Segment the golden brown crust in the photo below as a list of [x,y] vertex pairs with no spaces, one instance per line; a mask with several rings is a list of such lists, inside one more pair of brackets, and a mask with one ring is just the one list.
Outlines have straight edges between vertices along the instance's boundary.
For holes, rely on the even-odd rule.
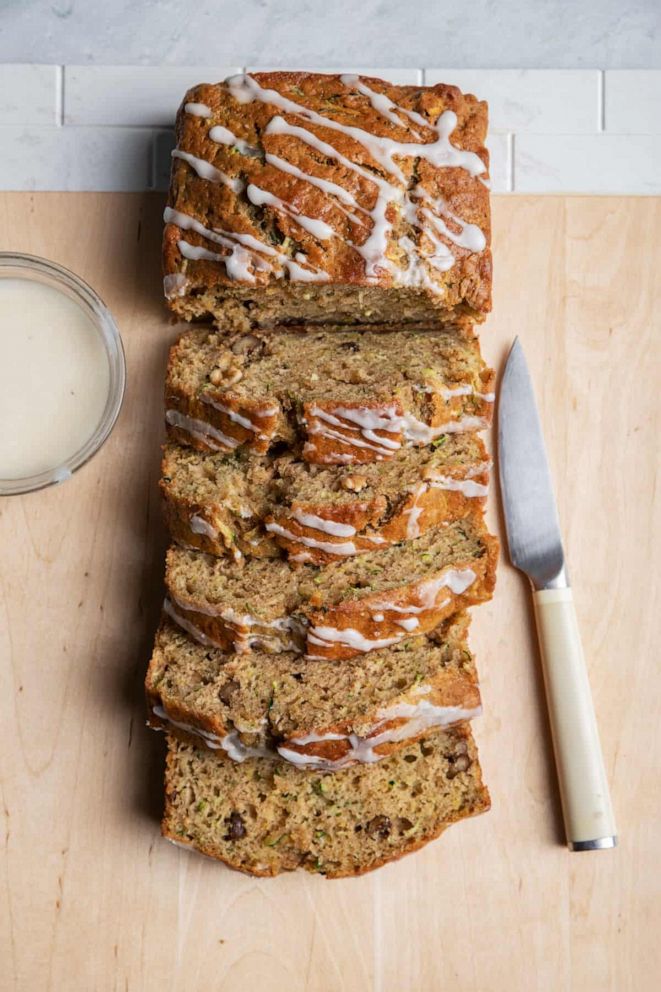
[[[415,706],[423,697],[426,704],[443,708],[454,707],[458,712],[453,721],[448,713],[444,729],[466,720],[468,712],[478,713],[481,703],[480,692],[474,667],[451,671],[445,666],[439,650],[437,671],[425,677],[425,690],[422,696],[417,685],[394,686],[391,698],[375,701],[372,712],[364,708],[352,718],[309,717],[286,732],[269,720],[269,712],[263,714],[264,735],[259,734],[256,744],[265,748],[275,759],[279,753],[284,760],[293,760],[286,752],[318,758],[323,762],[343,762],[342,767],[361,763],[358,757],[352,760],[351,753],[357,741],[369,748],[370,741],[381,737],[386,733],[410,727],[410,720],[405,715],[384,719],[383,710],[403,704]],[[225,755],[222,739],[238,730],[230,720],[225,720],[219,706],[212,712],[203,711],[195,701],[171,691],[162,692],[163,665],[156,648],[151,658],[145,682],[145,693],[147,708],[147,725],[152,729],[166,731],[184,742]],[[433,723],[416,731],[414,725],[411,733],[394,740],[377,741],[370,750],[375,754],[385,757],[415,741],[438,732],[439,724]]]
[[[287,477],[289,459],[276,459],[268,464],[272,474],[268,484],[261,478],[248,489],[242,513],[229,507],[221,493],[208,486],[199,488],[176,486],[168,472],[177,475],[177,460],[171,453],[183,450],[165,446],[160,486],[166,523],[173,540],[179,544],[221,557],[277,557],[281,548],[289,558],[319,565],[388,546],[422,534],[441,523],[460,519],[485,506],[490,464],[483,443],[474,438],[471,458],[462,464],[429,463],[425,453],[417,460],[415,473],[404,472],[398,490],[389,484],[386,496],[379,484],[381,475],[372,474],[369,489],[366,476],[359,471],[333,469],[335,489],[319,486],[319,497],[301,496],[296,475],[290,473],[285,495],[280,484],[282,474]],[[198,459],[199,472],[205,471],[201,456],[186,456]],[[309,481],[309,475],[303,475],[303,484]]]
[[[174,495],[166,482],[161,479],[160,484],[163,511],[166,527],[172,539],[179,545],[220,557],[230,557],[236,560],[242,556],[259,557],[278,557],[280,553],[278,547],[279,542],[260,526],[258,531],[252,530],[248,536],[231,527],[221,505],[210,505],[180,494]],[[193,529],[195,520],[207,525],[207,529]]]
[[[495,575],[499,544],[495,537],[484,535],[486,554],[481,559],[455,563],[450,570],[446,567],[439,570],[435,578],[440,579],[449,571],[473,570],[477,578],[463,592],[457,593],[450,588],[442,585],[429,596],[429,588],[435,582],[433,577],[388,591],[365,596],[358,600],[348,599],[323,610],[305,609],[304,613],[309,624],[306,634],[306,656],[310,658],[325,658],[340,661],[353,657],[360,652],[355,645],[354,631],[365,641],[365,650],[371,650],[370,645],[402,636],[402,622],[418,622],[414,629],[417,635],[435,630],[443,620],[462,609],[491,599],[495,585]],[[350,632],[346,641],[334,639],[345,631]]]
[[[283,382],[259,384],[250,395],[213,367],[232,361],[249,365],[253,358],[233,355],[236,338],[228,343],[204,330],[185,332],[170,349],[165,384],[166,423],[169,439],[205,451],[230,453],[242,449],[264,454],[274,442],[287,445],[307,462],[318,464],[362,464],[390,458],[402,447],[426,445],[445,431],[474,431],[488,427],[494,411],[495,370],[484,366],[477,344],[461,347],[457,341],[448,357],[446,335],[407,330],[386,342],[388,347],[403,349],[401,365],[391,377],[358,401],[346,398],[346,383],[337,383],[331,397],[318,398],[310,387],[291,391]],[[439,369],[408,369],[406,351],[425,341],[437,349],[439,367],[462,363],[462,381],[447,389],[441,380]],[[306,339],[316,340],[314,333],[306,334],[306,328],[288,329],[286,340],[306,348]],[[370,329],[357,328],[350,331],[348,345],[375,338]],[[193,353],[198,360],[195,372],[185,377],[181,372],[190,364]],[[328,354],[333,356],[334,337],[328,336]],[[436,373],[434,383],[425,378],[425,373]],[[250,336],[255,342],[264,344],[264,338]],[[254,362],[258,375],[261,368],[258,357]],[[419,395],[426,396],[421,410]]]
[[[303,458],[311,463],[322,464],[371,463],[377,458],[382,460],[391,456],[394,449],[416,443],[406,433],[406,419],[410,412],[395,394],[388,400],[369,403],[316,402],[304,404],[302,422],[305,440],[302,451]],[[424,433],[427,441],[445,428],[451,430],[467,415],[464,397],[454,397],[448,401],[439,395],[429,394],[424,425],[430,431]],[[470,416],[477,427],[486,428],[490,423],[493,411],[493,403],[480,397],[471,397]],[[480,375],[482,393],[492,394],[495,375],[489,368]],[[385,422],[389,426],[370,428],[372,418]]]
[[[305,525],[293,515],[296,511],[353,527],[356,532],[349,540],[356,548],[355,554],[365,553],[401,542],[411,536],[411,515],[414,510],[415,535],[421,534],[443,522],[449,523],[467,516],[485,504],[485,497],[467,497],[460,492],[429,487],[422,484],[413,492],[409,493],[382,526],[379,521],[384,511],[377,498],[369,504],[361,503],[337,505],[330,511],[327,505],[294,502],[291,506],[276,512],[267,519],[267,524],[276,524],[284,531],[275,535],[275,542],[285,550],[290,558],[302,559],[314,565],[321,565],[346,557],[346,552],[333,552],[333,545],[346,546],[346,539],[323,535],[324,548],[311,546],[309,542],[320,539],[319,530]],[[477,483],[485,486],[489,474],[485,471],[474,477]]]
[[[301,650],[309,659],[322,658],[341,661],[400,640],[414,632],[418,635],[432,631],[446,618],[465,608],[491,599],[495,586],[499,541],[484,531],[481,536],[485,552],[481,558],[441,566],[435,571],[429,571],[423,579],[383,591],[351,599],[351,591],[335,605],[321,606],[310,601],[299,606],[294,615],[280,617],[267,623],[251,617],[248,625],[242,615],[202,612],[196,598],[180,591],[175,597],[166,582],[179,622],[183,621],[190,633],[224,651],[244,652],[255,646],[267,651]],[[470,569],[476,577],[465,589],[456,592],[443,581],[451,574]]]
[[[489,195],[483,181],[488,175],[486,104],[452,86],[398,86],[362,76],[356,85],[336,75],[276,72],[252,75],[254,92],[275,91],[289,102],[285,108],[257,99],[239,102],[231,83],[203,84],[188,91],[177,116],[177,145],[187,158],[174,158],[168,205],[209,230],[225,232],[214,240],[199,230],[182,229],[180,216],[166,224],[163,241],[164,274],[177,281],[168,304],[186,318],[204,311],[201,296],[236,289],[279,291],[285,276],[287,291],[297,294],[343,286],[388,288],[411,285],[405,269],[421,264],[426,275],[408,290],[427,299],[431,316],[462,311],[480,321],[491,307],[491,273]],[[438,141],[436,126],[445,112],[457,115],[450,145],[473,155],[458,165],[426,160],[424,148]],[[359,250],[372,232],[377,192],[375,179],[390,186],[385,242],[370,266]],[[486,240],[481,251],[461,245],[462,222],[478,226]],[[447,271],[423,261],[436,253],[439,242],[452,252],[455,262]],[[385,116],[374,108],[371,95],[358,89],[364,86],[394,102],[395,113]],[[365,134],[401,144],[388,164]],[[241,240],[238,263],[227,268],[223,260],[232,256],[237,233]],[[190,103],[209,107],[210,116],[201,117],[184,110]],[[314,282],[296,282],[300,270],[313,274]],[[409,210],[394,205],[405,189]],[[185,252],[206,256],[193,258],[182,255],[182,241],[193,247]],[[428,218],[439,210],[443,227]],[[452,238],[443,234],[448,224]]]
[[[169,438],[200,450],[230,452],[240,447],[246,447],[258,452],[265,452],[274,438],[288,435],[287,425],[280,405],[263,397],[252,399],[233,395],[230,389],[220,386],[216,388],[208,384],[204,390],[189,388],[177,378],[175,371],[186,364],[187,335],[182,335],[170,349],[166,371],[165,390],[166,423]],[[198,423],[183,427],[181,422],[173,413]],[[245,426],[248,421],[253,427]]]

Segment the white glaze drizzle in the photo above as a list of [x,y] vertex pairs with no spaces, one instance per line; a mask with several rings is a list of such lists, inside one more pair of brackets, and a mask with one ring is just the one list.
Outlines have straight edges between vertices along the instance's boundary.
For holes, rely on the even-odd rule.
[[373,184],[378,192],[374,206],[369,212],[355,204],[357,209],[372,219],[372,227],[366,241],[361,244],[350,243],[365,261],[365,272],[368,280],[375,281],[382,269],[400,272],[385,255],[389,235],[392,225],[386,216],[388,206],[391,202],[402,203],[404,195],[403,190],[358,165],[340,153],[335,148],[306,129],[289,123],[280,117],[273,117],[266,128],[264,134],[284,134],[296,137],[327,157],[332,157],[345,167]]
[[218,530],[214,527],[206,520],[198,514],[194,514],[190,516],[189,525],[192,533],[203,535],[213,540],[216,540],[218,536]]
[[356,535],[356,530],[352,525],[317,516],[295,508],[290,515],[302,525],[312,529],[316,529],[333,536],[342,537],[350,537]]
[[[332,648],[333,645],[338,644],[348,647],[359,653],[364,653],[381,648],[388,647],[397,643],[407,635],[403,633],[384,638],[368,638],[359,631],[352,628],[340,629],[323,625],[310,627],[308,634],[308,643],[319,647]],[[306,657],[310,659],[324,658],[326,656],[307,652]]]
[[[481,253],[486,247],[486,238],[480,227],[474,224],[464,221],[451,211],[443,198],[434,198],[423,188],[418,186],[412,195],[422,200],[425,205],[420,211],[436,230],[440,234],[449,239],[452,243],[473,253]],[[457,232],[451,230],[442,219],[443,215],[460,230]]]
[[164,276],[163,283],[164,294],[167,299],[172,299],[176,297],[181,297],[185,296],[189,285],[188,280],[182,273],[172,273]]
[[191,115],[203,118],[209,118],[213,115],[211,109],[205,104],[197,102],[189,102],[184,105],[184,111]]
[[[312,410],[318,421],[327,423],[334,423],[355,433],[347,435],[322,424],[317,423],[308,426],[308,435],[312,436],[317,435],[338,441],[345,445],[373,451],[382,458],[390,457],[392,451],[387,444],[379,445],[372,444],[356,435],[356,429],[346,424],[324,411],[316,412],[316,408]],[[314,445],[309,442],[306,446],[306,451],[314,449]],[[349,461],[353,458],[348,454],[344,460]],[[343,460],[341,456],[336,456],[335,460],[339,461]],[[401,447],[398,442],[397,447]]]
[[179,613],[171,599],[165,598],[163,605],[163,611],[170,619],[199,643],[206,647],[216,647],[215,643],[196,625],[192,623],[189,619],[183,616]]
[[372,603],[370,609],[376,609],[387,613],[391,612],[408,615],[417,615],[449,604],[449,599],[438,601],[439,593],[445,588],[449,589],[454,595],[462,595],[475,581],[478,575],[470,568],[457,569],[448,568],[439,575],[421,582],[417,587],[417,595],[420,602],[419,605],[411,604],[401,605],[387,601]]
[[436,123],[426,122],[426,126],[436,134],[436,141],[429,143],[409,143],[375,135],[360,128],[344,124],[322,115],[311,109],[287,98],[277,91],[264,89],[254,78],[247,74],[241,74],[227,79],[227,84],[230,94],[242,104],[256,100],[277,107],[283,112],[300,116],[311,123],[346,134],[364,147],[375,161],[379,163],[385,171],[396,177],[402,184],[406,182],[405,176],[394,160],[394,156],[418,157],[437,167],[459,167],[464,169],[472,176],[478,176],[487,170],[479,155],[453,146],[449,139],[457,124],[456,114],[449,110],[442,113]]
[[[265,529],[270,533],[272,533],[298,544],[340,556],[351,556],[357,554],[357,548],[353,542],[338,542],[322,541],[307,535],[302,535],[296,534],[284,527],[274,521],[265,524]],[[304,559],[297,557],[297,560],[310,560],[311,556],[306,555]]]
[[251,263],[258,269],[268,268],[268,264],[251,250],[251,246],[246,247],[241,239],[249,236],[229,235],[223,232],[208,229],[193,217],[166,206],[164,214],[165,223],[173,223],[183,230],[191,230],[205,238],[228,249],[230,253],[226,256],[207,252],[207,249],[194,247],[185,242],[179,242],[179,247],[185,257],[194,259],[205,258],[221,261],[225,264],[229,278],[255,283],[255,277],[249,267]]
[[[355,75],[346,74],[341,77],[343,84],[358,90],[384,118],[401,127],[406,125],[416,139],[420,134],[402,121],[401,116],[436,134],[436,140],[429,143],[400,142],[336,121],[285,97],[277,91],[264,89],[249,75],[240,75],[226,80],[230,93],[241,104],[257,99],[323,128],[344,133],[362,146],[399,185],[388,181],[352,161],[307,129],[290,124],[278,115],[269,121],[264,134],[290,133],[334,159],[376,187],[376,202],[370,211],[359,207],[354,197],[337,184],[311,175],[275,155],[265,155],[265,161],[336,196],[344,212],[357,224],[363,220],[346,209],[348,203],[371,220],[371,230],[363,244],[348,242],[364,258],[367,281],[376,281],[382,270],[389,271],[401,285],[422,286],[439,295],[445,289],[430,278],[425,263],[442,273],[451,268],[455,260],[449,248],[434,231],[466,250],[481,251],[487,245],[484,235],[476,225],[466,223],[450,212],[442,199],[434,199],[425,191],[417,188],[410,194],[406,190],[407,181],[394,156],[417,156],[438,167],[461,167],[478,178],[486,168],[477,154],[453,146],[449,138],[457,123],[456,114],[448,110],[433,124],[421,115],[396,104],[385,95],[374,91]],[[420,227],[417,207],[411,196],[424,199],[426,205],[421,208],[430,225],[422,231],[433,245],[433,254],[427,255],[405,235],[397,241],[406,256],[406,267],[402,268],[385,255],[393,223],[386,216],[390,203],[398,206],[406,220],[415,227]],[[288,203],[261,190],[262,203],[276,207],[291,216],[315,237],[324,240],[337,233],[324,222],[303,217]],[[209,137],[220,144],[232,145],[245,154],[260,155],[259,151],[225,127],[217,125],[209,129]],[[284,255],[279,259],[294,281],[309,281],[309,277],[287,266]],[[432,209],[440,210],[460,231],[453,231]],[[237,270],[229,277],[251,282]],[[316,270],[316,281],[325,280],[321,270]]]
[[244,183],[241,179],[232,177],[225,173],[209,162],[180,149],[174,149],[171,153],[172,157],[183,160],[192,167],[198,176],[211,182],[218,183],[225,185],[229,188],[236,194],[242,192],[245,187]]
[[476,498],[485,497],[488,493],[488,487],[469,478],[458,479],[440,474],[412,489],[413,497],[412,505],[403,512],[408,517],[407,524],[407,539],[414,539],[420,536],[419,518],[426,508],[420,503],[430,489],[438,489],[461,492],[466,498]]
[[225,127],[216,125],[210,128],[208,134],[209,138],[214,142],[226,146],[233,146],[242,154],[252,157],[259,157],[261,154],[258,148],[243,139],[236,137],[232,131]]
[[160,720],[203,740],[207,747],[214,750],[224,750],[232,761],[240,763],[249,758],[260,757],[272,757],[275,752],[271,749],[261,746],[257,747],[245,745],[240,739],[238,730],[232,730],[222,737],[196,725],[176,720],[168,713],[162,705],[152,705],[152,712]]
[[488,486],[474,481],[470,478],[458,479],[446,476],[438,475],[433,478],[429,483],[430,488],[438,488],[451,491],[458,491],[468,498],[478,498],[487,496],[488,492]]
[[[182,212],[166,206],[164,213],[164,223],[172,223],[184,230],[192,230],[208,240],[221,245],[230,251],[229,256],[217,256],[218,260],[225,263],[228,278],[255,283],[255,278],[249,267],[249,263],[261,271],[272,271],[277,278],[281,278],[285,269],[289,274],[290,278],[299,281],[328,281],[329,274],[320,270],[304,268],[291,259],[274,248],[249,234],[207,228],[194,218]],[[275,271],[272,264],[260,256],[260,252],[279,262],[283,268]]]
[[408,516],[407,525],[407,539],[411,540],[420,536],[420,532],[419,519],[425,508],[419,504],[419,501],[427,490],[427,486],[419,488],[417,492],[412,506],[403,512]]
[[[385,118],[395,125],[401,127],[405,126],[398,114],[404,114],[413,122],[425,128],[431,127],[429,121],[416,112],[409,110],[397,105],[384,94],[376,92],[369,87],[356,74],[344,74],[340,77],[343,85],[356,89],[362,94],[368,97],[373,108]],[[410,131],[419,139],[420,135],[409,126]]]
[[271,749],[264,746],[247,746],[239,738],[238,731],[234,730],[224,736],[221,740],[220,746],[224,749],[230,759],[236,762],[240,763],[249,758],[262,757],[272,757],[274,752]]
[[[295,165],[276,155],[266,152],[265,161],[277,169],[303,181],[339,199],[344,206],[351,206],[360,209],[355,197],[348,191],[341,186],[329,180],[305,172]],[[355,215],[348,214],[358,221]]]
[[[401,237],[398,243],[407,256],[407,267],[403,271],[384,255],[392,224],[386,217],[388,203],[398,204],[407,220],[415,226],[419,226],[416,208],[406,190],[406,179],[394,159],[395,155],[420,157],[439,167],[462,167],[475,177],[485,171],[485,166],[477,154],[454,147],[449,139],[458,121],[453,111],[445,111],[434,125],[416,113],[393,103],[387,96],[375,92],[355,76],[346,75],[341,78],[345,85],[353,86],[369,98],[374,108],[391,122],[404,126],[395,111],[436,134],[436,142],[419,144],[394,141],[336,121],[291,100],[274,90],[265,90],[249,75],[229,78],[227,84],[231,94],[242,103],[257,99],[319,126],[344,133],[360,143],[377,162],[403,185],[396,186],[353,162],[305,128],[290,125],[280,117],[273,117],[264,133],[291,133],[377,186],[377,200],[371,211],[372,231],[363,245],[348,242],[365,258],[367,278],[378,276],[379,268],[389,270],[404,285],[423,285],[437,293],[443,290],[429,276],[421,260],[421,256],[436,269],[446,272],[454,263],[454,257],[448,247],[429,230],[425,230],[436,251],[432,256],[422,256],[419,248],[407,237]],[[425,193],[414,195],[424,195],[431,205],[444,211],[445,215],[460,228],[458,233],[453,231],[442,221],[435,227],[444,237],[469,250],[483,250],[487,240],[475,224],[467,224],[449,212],[442,200],[435,200]],[[435,219],[428,206],[425,212]]]
[[[167,612],[175,622],[202,644],[222,647],[189,620],[178,612],[179,609],[190,611],[212,617],[218,617],[234,629],[233,649],[240,654],[253,647],[268,646],[274,651],[300,650],[299,644],[305,630],[304,624],[293,617],[286,616],[269,621],[254,617],[250,614],[240,614],[231,607],[197,602],[192,606],[181,601],[170,591]],[[282,634],[294,636],[276,637],[264,632],[264,628],[274,630]]]
[[[405,741],[437,726],[448,726],[480,716],[481,706],[467,708],[434,704],[424,698],[414,703],[403,702],[382,708],[377,713],[378,720],[364,735],[328,733],[310,733],[288,741],[274,750],[266,746],[247,746],[241,741],[237,730],[233,730],[222,737],[197,726],[173,719],[161,705],[153,705],[152,712],[158,719],[201,739],[211,750],[224,750],[231,760],[240,763],[249,758],[279,756],[288,762],[313,769],[333,771],[354,763],[376,763],[386,756],[375,749],[384,744]],[[328,741],[347,741],[350,750],[341,758],[334,760],[299,752],[296,748]],[[399,725],[379,732],[379,728],[394,720],[403,720]],[[427,692],[433,691],[430,686],[418,687]]]
[[189,417],[175,410],[169,409],[166,413],[166,423],[186,432],[212,449],[220,451],[235,449],[239,444],[238,440],[227,435],[205,421]]
[[[220,412],[224,413],[231,421],[254,433],[262,440],[268,440],[270,437],[262,432],[262,426],[253,421],[222,403],[207,393],[202,396],[202,401],[212,406]],[[254,411],[254,415],[258,418],[264,418],[273,416],[277,413],[279,408],[275,405],[258,409]]]
[[335,234],[333,228],[321,220],[304,215],[290,204],[273,194],[251,183],[247,188],[246,193],[249,201],[258,206],[269,206],[281,211],[291,218],[301,227],[319,240],[328,240]]
[[419,420],[413,414],[405,414],[402,418],[402,432],[407,444],[427,445],[444,433],[458,433],[482,430],[488,426],[487,418],[470,415],[463,415],[454,420],[438,426],[432,427]]
[[[184,850],[190,852],[191,844],[178,840],[166,835],[163,835],[165,840],[171,844],[176,847]],[[201,854],[203,852],[197,852]]]
[[187,259],[196,261],[201,259],[215,261],[225,262],[225,257],[202,246],[195,246],[183,239],[178,239],[177,246],[183,257]]
[[[189,526],[192,533],[204,535],[213,541],[217,540],[220,532],[214,527],[204,518],[197,514],[193,514],[189,519]],[[237,547],[233,546],[228,549],[235,561],[240,561],[243,557],[242,553]],[[188,545],[194,549],[193,545]]]
[[478,575],[470,568],[466,567],[462,569],[449,569],[438,578],[427,580],[421,585],[420,590],[423,601],[427,601],[427,608],[432,608],[436,603],[436,599],[439,589],[448,588],[455,595],[462,595],[475,581]]
[[195,726],[185,722],[177,720],[170,715],[162,705],[154,704],[152,707],[152,712],[158,719],[199,738],[203,740],[210,749],[222,749],[222,739],[220,736],[198,726]]
[[[334,407],[333,414],[314,404],[310,406],[310,413],[318,422],[308,426],[308,434],[324,436],[346,445],[371,450],[383,457],[388,457],[402,446],[402,441],[375,434],[377,430],[389,433],[400,433],[406,444],[427,445],[442,434],[483,429],[486,425],[486,418],[469,415],[461,416],[455,420],[435,427],[426,424],[411,413],[400,414],[394,404],[375,409],[366,407]],[[337,427],[351,433],[342,433]]]
[[[379,721],[363,737],[352,734],[341,735],[330,732],[325,734],[311,733],[288,741],[287,745],[278,747],[279,755],[294,764],[312,769],[333,771],[354,763],[376,763],[386,756],[375,749],[382,745],[407,740],[437,726],[448,726],[477,717],[481,712],[481,707],[466,708],[458,706],[444,706],[435,704],[426,699],[421,699],[415,703],[404,702],[378,710]],[[309,744],[335,740],[346,740],[350,748],[343,757],[334,761],[294,750],[290,745],[303,747]],[[398,719],[404,720],[398,726],[386,729],[379,733],[379,727]]]

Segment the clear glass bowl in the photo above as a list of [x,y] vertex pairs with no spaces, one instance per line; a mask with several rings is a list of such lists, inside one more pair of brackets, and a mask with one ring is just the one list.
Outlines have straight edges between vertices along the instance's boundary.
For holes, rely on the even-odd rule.
[[103,343],[109,365],[109,385],[107,398],[101,418],[90,436],[80,448],[60,464],[30,477],[11,479],[0,479],[0,496],[23,494],[65,481],[96,454],[111,433],[120,411],[124,395],[126,378],[125,358],[121,338],[111,313],[92,288],[72,272],[56,263],[39,257],[20,253],[0,252],[0,279],[11,278],[28,279],[44,283],[74,299],[91,320]]

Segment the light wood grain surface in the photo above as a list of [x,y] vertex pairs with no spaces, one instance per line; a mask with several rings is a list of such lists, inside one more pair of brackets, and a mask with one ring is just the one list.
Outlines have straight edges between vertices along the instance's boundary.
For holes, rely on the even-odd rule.
[[[161,303],[159,273],[160,197],[147,195],[7,194],[0,198],[1,247],[44,255],[71,267],[96,288],[117,317],[127,352],[128,389],[119,424],[101,453],[63,487],[0,501],[0,763],[2,859],[0,863],[0,989],[5,990],[178,990],[305,992],[646,992],[661,987],[661,720],[658,457],[659,453],[661,203],[650,199],[504,198],[495,200],[496,307],[482,334],[484,355],[499,368],[514,334],[521,335],[538,390],[620,835],[620,847],[612,852],[569,854],[564,846],[527,586],[503,560],[495,600],[475,612],[474,635],[487,713],[475,726],[494,806],[490,814],[457,826],[420,853],[362,879],[332,882],[304,874],[254,881],[161,841],[159,831],[163,740],[145,729],[141,682],[159,609],[164,545],[156,485],[162,424],[161,389],[167,345],[176,332]],[[490,506],[494,527],[499,528],[495,490]]]

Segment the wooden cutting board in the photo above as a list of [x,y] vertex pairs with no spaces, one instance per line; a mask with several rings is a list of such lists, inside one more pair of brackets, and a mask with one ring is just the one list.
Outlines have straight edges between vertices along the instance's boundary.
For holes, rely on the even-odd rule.
[[[116,315],[127,352],[128,388],[119,424],[101,453],[66,485],[24,497],[0,498],[0,758],[3,852],[0,867],[0,987],[4,990],[249,990],[331,992],[557,992],[644,992],[661,987],[661,720],[658,457],[659,453],[661,202],[650,199],[505,197],[494,199],[496,279],[494,313],[481,333],[485,356],[499,369],[514,334],[522,338],[536,384],[558,491],[561,516],[619,828],[621,846],[613,852],[569,854],[563,844],[557,790],[525,580],[502,561],[495,600],[475,611],[474,634],[486,712],[475,726],[494,809],[485,816],[457,826],[422,852],[363,879],[331,882],[305,874],[255,881],[167,844],[159,836],[163,739],[145,729],[141,685],[160,605],[164,538],[157,491],[165,356],[176,330],[162,305],[158,255],[163,200],[157,195],[7,194],[0,196],[0,247],[43,255],[72,268],[95,287]],[[500,530],[496,490],[491,499],[492,526]]]

